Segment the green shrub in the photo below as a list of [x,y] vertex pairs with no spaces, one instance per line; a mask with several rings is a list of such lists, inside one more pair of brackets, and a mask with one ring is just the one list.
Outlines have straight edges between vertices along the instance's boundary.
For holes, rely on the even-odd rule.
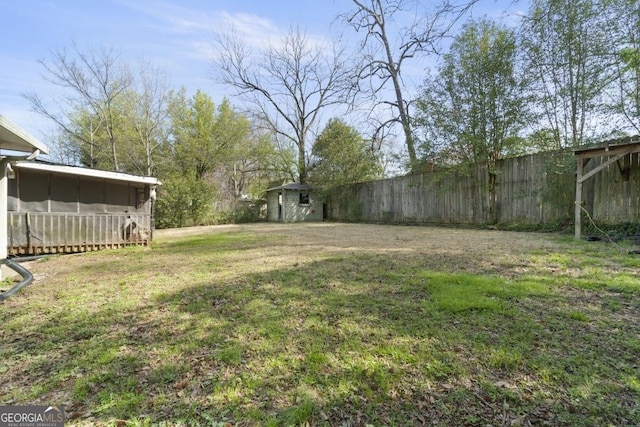
[[211,187],[203,181],[189,176],[176,174],[163,180],[163,184],[160,188],[155,208],[155,226],[158,228],[167,228],[191,226],[204,224],[206,218],[210,215],[213,198],[213,193]]

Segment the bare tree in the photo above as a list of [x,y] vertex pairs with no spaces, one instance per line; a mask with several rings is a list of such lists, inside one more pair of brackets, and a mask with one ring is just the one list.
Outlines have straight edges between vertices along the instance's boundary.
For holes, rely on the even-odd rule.
[[[111,155],[111,162],[114,170],[119,170],[115,131],[117,118],[116,101],[132,84],[133,78],[127,67],[122,64],[113,49],[101,48],[92,48],[82,52],[74,43],[71,55],[65,49],[52,51],[51,61],[39,60],[46,72],[43,78],[54,85],[70,91],[71,95],[58,103],[55,108],[48,107],[38,94],[28,93],[24,95],[30,102],[34,111],[54,121],[69,136],[88,145],[91,153],[96,148],[95,131],[98,127],[106,134]],[[92,122],[93,126],[89,134],[83,134],[78,130],[87,128],[79,125],[73,119],[85,115],[81,113],[88,113],[95,118]],[[87,166],[95,166],[91,155],[91,163]]]
[[[405,61],[419,54],[437,53],[439,44],[453,26],[478,0],[468,0],[460,4],[455,4],[447,0],[441,3],[430,13],[420,17],[415,14],[412,22],[407,26],[399,29],[393,28],[395,17],[411,10],[416,4],[416,0],[352,0],[356,8],[348,14],[344,15],[344,19],[359,33],[364,34],[361,43],[364,60],[358,76],[360,81],[366,81],[371,84],[370,92],[378,104],[386,104],[397,111],[397,115],[385,122],[384,127],[397,123],[401,124],[409,157],[410,167],[414,168],[418,162],[412,128],[408,101],[405,96],[401,70]],[[382,92],[390,83],[393,87],[393,100],[383,99]],[[400,33],[398,39],[393,35]]]
[[305,182],[307,175],[307,145],[313,140],[324,110],[342,103],[351,86],[353,73],[349,68],[343,51],[335,44],[313,42],[301,29],[293,29],[276,44],[271,44],[265,49],[255,53],[235,34],[219,35],[216,40],[219,54],[214,60],[214,75],[220,82],[236,89],[238,94],[250,105],[250,112],[272,132],[295,146],[297,150],[297,173],[300,182]]
[[129,159],[135,166],[138,172],[150,176],[155,175],[155,164],[156,152],[167,144],[169,130],[168,129],[169,114],[168,109],[169,91],[165,76],[146,61],[140,61],[140,73],[137,90],[128,92],[125,101],[124,116],[135,134],[142,155],[136,150],[127,151]]
[[612,43],[614,38],[607,22],[607,3],[593,0],[534,0],[531,4],[530,14],[524,20],[521,29],[521,38],[534,88],[539,98],[538,103],[545,128],[552,130],[556,148],[577,147],[593,139],[597,139],[602,126],[609,118],[597,115],[603,106],[603,92],[614,76],[612,64],[616,47]]
[[616,47],[610,47],[610,51],[616,52],[614,69],[615,73],[615,79],[609,94],[611,98],[609,111],[614,114],[620,116],[622,120],[621,127],[631,130],[636,133],[640,133],[640,36],[637,31],[640,26],[640,2],[636,0],[630,2],[622,0],[613,2],[613,14],[609,28],[614,29],[617,36],[615,41]]

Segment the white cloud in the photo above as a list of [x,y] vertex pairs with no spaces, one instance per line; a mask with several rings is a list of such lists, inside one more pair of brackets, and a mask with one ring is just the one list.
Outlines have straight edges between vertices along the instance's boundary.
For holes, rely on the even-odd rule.
[[204,44],[203,40],[211,40],[215,32],[227,32],[233,30],[242,36],[246,42],[257,47],[264,46],[265,41],[273,37],[279,37],[282,32],[274,22],[266,18],[254,14],[242,12],[232,12],[220,9],[207,11],[178,5],[168,2],[129,2],[120,0],[122,5],[135,10],[153,19],[146,24],[149,29],[164,35],[191,39],[196,51],[201,51]]
[[245,13],[233,13],[222,10],[216,13],[216,29],[223,32],[232,30],[237,32],[242,35],[247,37],[247,42],[254,40],[256,45],[261,45],[265,39],[269,39],[273,36],[278,37],[282,35],[282,31],[271,20],[253,14]]

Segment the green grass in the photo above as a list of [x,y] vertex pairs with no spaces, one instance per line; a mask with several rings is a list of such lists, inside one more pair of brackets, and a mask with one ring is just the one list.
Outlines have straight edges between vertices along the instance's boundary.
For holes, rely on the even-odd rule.
[[[344,425],[546,425],[579,426],[640,425],[640,377],[637,366],[640,349],[637,318],[640,307],[640,286],[634,258],[603,244],[574,243],[548,236],[549,246],[514,253],[510,247],[500,259],[474,254],[431,260],[421,253],[400,253],[372,247],[368,250],[328,250],[302,236],[292,240],[274,228],[265,232],[249,226],[176,239],[158,239],[152,250],[132,249],[84,254],[71,262],[64,257],[52,257],[33,266],[38,272],[55,272],[1,305],[0,402],[7,404],[64,404],[70,424],[127,425]],[[338,225],[322,233],[339,233],[350,225]],[[489,273],[484,266],[489,260],[494,267]]]

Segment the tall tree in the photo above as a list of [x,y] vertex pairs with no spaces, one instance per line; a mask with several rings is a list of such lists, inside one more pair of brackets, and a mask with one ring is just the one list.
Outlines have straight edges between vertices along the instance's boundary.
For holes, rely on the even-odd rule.
[[637,31],[640,26],[640,0],[619,0],[614,2],[614,11],[610,27],[617,30],[617,49],[611,49],[615,53],[615,79],[609,93],[611,94],[611,107],[610,111],[614,114],[621,116],[622,120],[621,127],[625,129],[631,128],[636,133],[640,133],[640,36]]
[[[133,81],[133,77],[127,66],[120,61],[120,57],[113,49],[101,48],[90,48],[82,51],[75,43],[70,53],[63,49],[52,51],[52,59],[39,61],[45,70],[44,79],[57,86],[68,90],[69,96],[54,108],[49,107],[36,93],[29,93],[25,95],[30,102],[34,111],[54,121],[67,135],[90,147],[85,152],[93,153],[96,148],[97,141],[93,138],[98,131],[105,135],[110,155],[111,166],[115,171],[120,169],[117,146],[117,128],[120,115],[116,107],[120,97],[129,89]],[[87,119],[87,115],[93,116],[88,133],[86,126],[80,122]],[[93,155],[86,166],[95,167]]]
[[228,220],[254,218],[258,213],[243,202],[247,196],[261,196],[272,181],[283,175],[277,158],[280,154],[274,146],[271,135],[258,130],[246,116],[236,111],[228,100],[224,98],[217,106],[209,95],[199,90],[190,98],[183,89],[171,95],[170,103],[172,159],[172,168],[163,167],[161,178],[164,184],[160,191],[158,210],[159,223],[165,226],[193,225]]
[[250,104],[254,117],[282,139],[293,145],[297,151],[297,172],[299,182],[305,182],[307,177],[307,151],[310,140],[321,120],[322,113],[330,107],[338,105],[344,101],[344,97],[350,88],[352,73],[342,50],[334,44],[313,42],[301,29],[292,29],[285,37],[265,49],[255,53],[235,34],[220,35],[217,40],[219,54],[214,60],[214,73],[219,81],[236,89],[238,95]]
[[199,89],[188,101],[183,90],[173,96],[170,107],[176,160],[181,166],[182,173],[192,173],[197,180],[203,180],[207,174],[214,171],[218,165],[223,164],[234,144],[240,139],[245,138],[250,130],[249,123],[246,119],[234,112],[232,106],[225,98],[217,108],[211,97]]
[[519,77],[516,54],[517,50],[516,36],[513,31],[486,20],[466,24],[459,35],[455,37],[448,54],[444,55],[443,63],[437,76],[425,84],[425,89],[417,104],[421,115],[420,122],[423,126],[427,142],[426,152],[432,151],[436,142],[449,158],[464,165],[478,164],[487,165],[489,173],[489,198],[490,216],[495,213],[495,189],[498,160],[509,154],[516,154],[521,148],[522,139],[517,135],[527,122],[527,99],[524,94],[524,80]]
[[529,15],[523,22],[521,35],[528,62],[527,68],[535,79],[535,89],[539,96],[539,103],[543,120],[541,127],[551,129],[555,132],[556,148],[580,146],[598,130],[597,113],[601,110],[603,89],[611,82],[613,73],[612,60],[615,46],[611,44],[613,39],[607,27],[608,17],[607,8],[610,2],[591,0],[533,0]]
[[315,141],[312,150],[312,158],[309,176],[309,182],[316,188],[327,190],[344,185],[375,179],[381,177],[381,166],[371,145],[353,128],[349,126],[342,120],[334,118],[330,120],[322,132]]
[[171,141],[173,148],[173,167],[163,171],[163,186],[158,208],[159,223],[168,226],[198,225],[210,222],[214,202],[222,199],[224,190],[221,184],[227,180],[220,176],[231,160],[234,148],[247,138],[250,128],[248,120],[234,111],[229,101],[225,99],[217,106],[209,95],[199,89],[192,97],[187,97],[185,89],[181,90],[170,95],[169,110],[171,122]]
[[[408,101],[402,79],[402,68],[405,62],[419,54],[436,53],[441,40],[445,37],[452,27],[477,0],[469,0],[458,5],[446,0],[440,3],[432,12],[415,19],[402,28],[394,28],[394,24],[401,20],[401,15],[415,7],[417,1],[411,0],[352,0],[356,8],[345,16],[346,21],[358,32],[363,35],[361,46],[364,58],[358,77],[362,81],[370,82],[370,92],[379,104],[388,105],[395,110],[392,118],[385,122],[383,126],[399,123],[402,128],[411,168],[415,167],[418,163]],[[391,99],[385,98],[382,92],[390,82],[394,94]],[[400,33],[399,38],[394,35]]]
[[67,148],[72,148],[77,152],[76,156],[80,164],[92,168],[108,169],[113,169],[113,159],[103,121],[89,110],[82,107],[78,106],[78,110],[67,112],[68,116],[64,118],[63,125],[59,127],[60,131],[60,137],[59,142],[65,141]]
[[169,122],[168,104],[170,92],[164,75],[147,62],[141,62],[139,75],[135,89],[127,92],[123,104],[123,112],[125,124],[131,131],[132,135],[130,139],[131,144],[126,144],[125,154],[127,163],[132,165],[127,169],[139,174],[150,176],[156,175],[157,162],[162,155],[166,155],[166,148],[168,144]]

